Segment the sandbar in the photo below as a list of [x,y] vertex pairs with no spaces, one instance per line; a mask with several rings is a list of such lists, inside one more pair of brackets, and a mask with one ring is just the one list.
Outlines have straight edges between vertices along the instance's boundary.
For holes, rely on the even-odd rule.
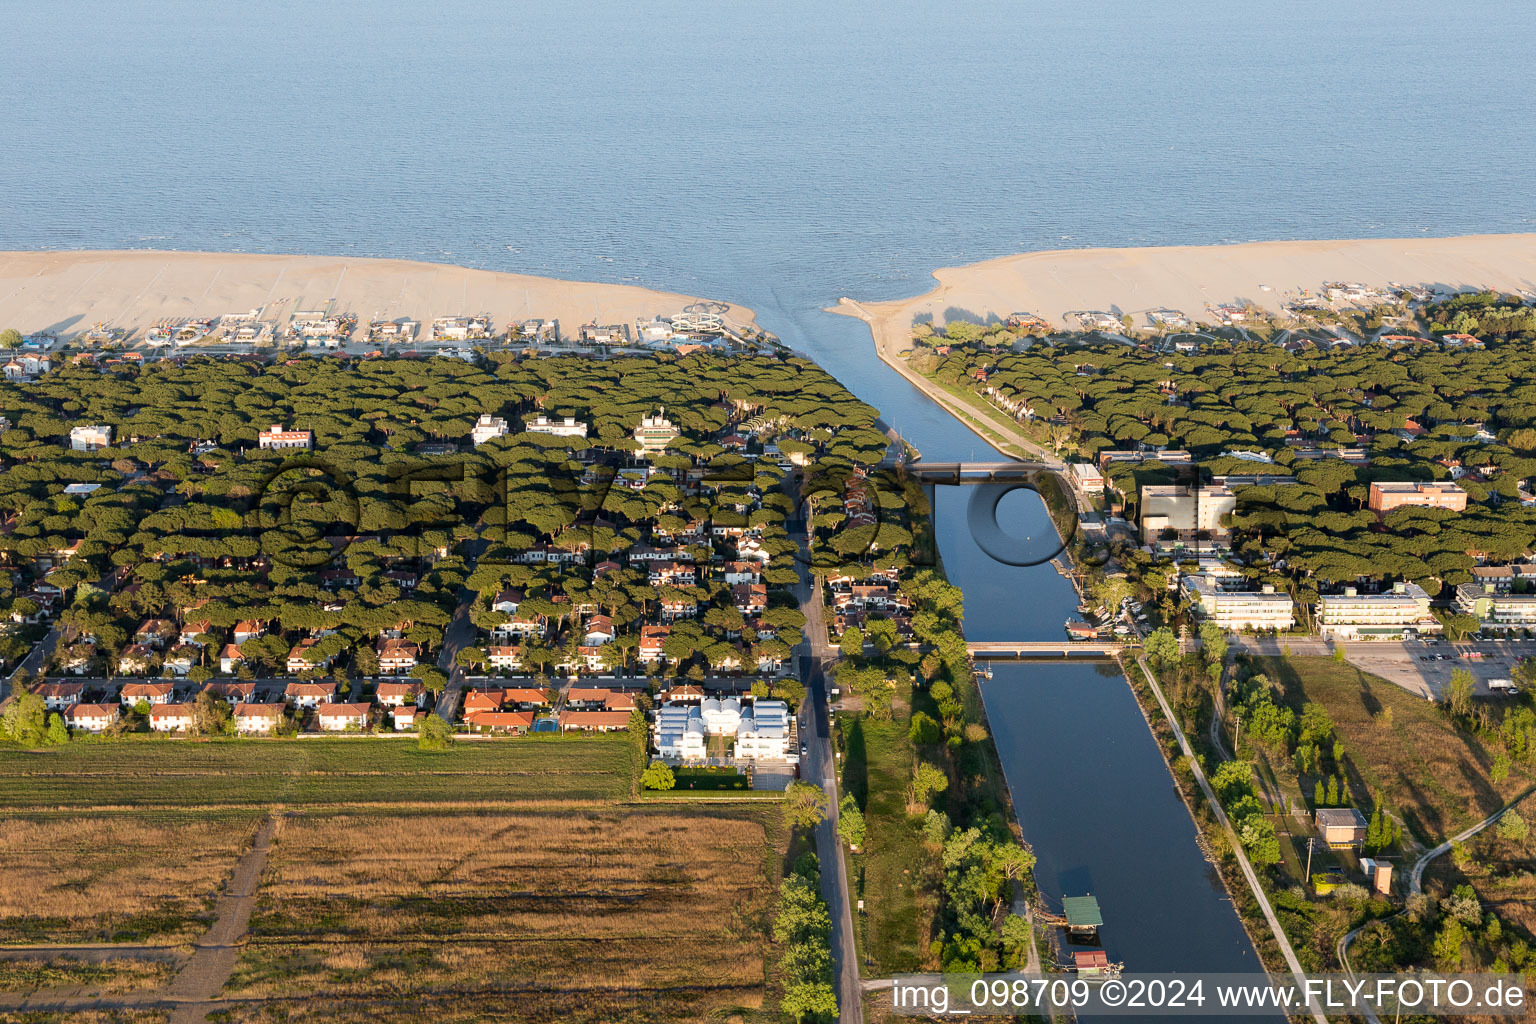
[[[373,258],[126,250],[0,252],[0,328],[15,328],[25,334],[49,332],[66,341],[100,323],[137,332],[165,319],[218,317],[259,311],[259,319],[283,326],[295,311],[324,310],[358,317],[360,331],[372,320],[410,319],[426,325],[439,316],[489,315],[498,331],[510,321],[533,319],[558,320],[564,336],[574,336],[583,323],[632,324],[638,319],[673,315],[704,299],[629,285],[577,282],[423,262]],[[755,328],[755,313],[743,307],[720,302],[715,308],[735,328]]]
[[1041,316],[1057,328],[1071,329],[1068,311],[1093,310],[1132,315],[1137,327],[1146,327],[1145,311],[1162,308],[1178,309],[1196,322],[1215,323],[1210,306],[1248,303],[1279,314],[1282,301],[1305,290],[1316,293],[1326,281],[1343,281],[1381,288],[1393,284],[1457,290],[1487,288],[1536,294],[1536,233],[1433,238],[1258,242],[1232,245],[1056,250],[1018,254],[932,273],[939,285],[925,294],[903,300],[868,302],[844,299],[832,311],[866,320],[882,358],[910,349],[912,325],[925,320],[940,325],[955,319],[986,323],[1020,311]]

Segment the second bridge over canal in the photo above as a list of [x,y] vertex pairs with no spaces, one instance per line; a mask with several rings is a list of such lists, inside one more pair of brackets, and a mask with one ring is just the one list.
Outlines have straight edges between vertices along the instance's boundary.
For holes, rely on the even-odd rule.
[[1062,641],[967,641],[967,649],[973,659],[997,659],[1043,657],[1082,658],[1103,658],[1116,656],[1131,645],[1117,641]]

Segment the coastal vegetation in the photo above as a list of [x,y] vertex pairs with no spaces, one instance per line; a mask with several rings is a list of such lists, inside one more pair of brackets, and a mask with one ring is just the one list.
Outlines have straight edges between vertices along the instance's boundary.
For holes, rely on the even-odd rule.
[[830,909],[822,897],[820,868],[814,853],[804,853],[797,859],[791,871],[780,884],[772,934],[779,951],[777,968],[782,991],[779,1008],[783,1017],[796,1022],[831,1022],[838,1018],[837,994],[832,984],[833,968],[830,943],[831,931]]
[[1021,922],[1010,924],[1015,894],[1032,886],[1033,854],[1021,843],[960,629],[963,595],[934,570],[921,570],[902,585],[912,602],[914,631],[929,653],[876,643],[859,655],[846,655],[837,670],[837,683],[854,695],[837,717],[837,738],[844,757],[842,787],[860,813],[864,840],[850,857],[854,894],[867,904],[859,928],[862,953],[882,975],[910,970],[983,971],[1021,965],[1025,951],[1015,937]]
[[[1519,384],[1536,379],[1536,352],[1524,332],[1474,348],[1405,347],[1289,348],[1254,342],[1220,342],[1190,354],[1121,345],[1035,345],[1021,352],[955,345],[946,355],[926,357],[937,380],[966,383],[975,395],[1005,409],[1035,441],[1090,459],[1102,450],[1147,448],[1143,461],[1109,463],[1110,509],[1134,518],[1140,485],[1174,482],[1176,468],[1156,459],[1155,447],[1189,451],[1203,474],[1294,474],[1295,484],[1245,487],[1231,519],[1232,549],[1257,582],[1274,583],[1303,602],[1315,600],[1318,585],[1367,578],[1413,581],[1432,595],[1469,579],[1475,556],[1508,560],[1536,547],[1536,511],[1520,503],[1523,482],[1536,474],[1536,400]],[[1372,480],[1448,480],[1454,475],[1471,500],[1466,512],[1405,507],[1386,514],[1385,529],[1365,504]],[[1298,448],[1369,448],[1362,460],[1300,458]]]
[[[33,381],[0,383],[0,513],[8,517],[0,552],[21,574],[0,579],[0,609],[20,618],[37,611],[22,589],[33,574],[70,593],[54,666],[104,676],[140,620],[192,610],[215,631],[245,620],[276,624],[280,631],[242,641],[237,675],[282,671],[296,638],[313,637],[303,654],[313,675],[364,676],[378,672],[373,642],[381,630],[397,628],[422,660],[417,673],[430,690],[444,681],[430,666],[464,587],[490,593],[509,585],[525,590],[529,611],[565,621],[556,599],[598,604],[620,631],[607,655],[631,660],[640,624],[669,595],[710,606],[671,637],[668,660],[710,669],[739,653],[723,640],[739,628],[723,582],[659,587],[631,567],[595,579],[587,554],[616,554],[702,521],[757,527],[768,561],[761,575],[770,587],[795,581],[793,550],[782,526],[793,510],[779,461],[817,457],[843,468],[875,465],[889,445],[871,410],[807,360],[766,356],[730,358],[698,353],[681,358],[520,359],[506,353],[480,364],[448,359],[307,359],[271,366],[210,359],[60,368]],[[662,470],[637,490],[591,464],[633,457],[635,424],[663,407],[680,434],[649,466]],[[524,420],[535,414],[579,417],[590,427],[586,438],[513,431],[464,451],[460,446],[481,414]],[[781,658],[800,638],[791,608],[773,608],[752,653]],[[748,424],[781,447],[778,458],[750,460],[716,443],[728,426]],[[276,422],[312,432],[315,451],[259,450],[256,435]],[[72,452],[67,435],[82,423],[113,428],[111,448]],[[538,545],[584,555],[575,567],[522,558]],[[564,653],[530,643],[529,662],[543,668]],[[27,635],[0,636],[0,656],[27,650]],[[201,644],[192,673],[211,675],[209,643]],[[495,615],[477,607],[476,622],[489,628]],[[146,670],[159,672],[162,654],[153,652]]]

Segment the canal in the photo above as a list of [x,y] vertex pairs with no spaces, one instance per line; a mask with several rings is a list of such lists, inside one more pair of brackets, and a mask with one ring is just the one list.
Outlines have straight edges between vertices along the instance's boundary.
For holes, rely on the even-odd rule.
[[[994,662],[994,678],[981,686],[990,722],[1023,833],[1037,855],[1036,881],[1052,909],[1064,895],[1096,895],[1103,910],[1102,944],[1113,961],[1124,963],[1127,972],[1244,972],[1263,970],[1216,872],[1199,849],[1196,830],[1129,686],[1113,664],[1033,662]],[[946,574],[965,591],[965,631],[970,640],[1061,639],[1065,620],[1076,614],[1077,597],[1070,583],[1047,564],[1021,569],[997,563],[975,544],[965,523],[970,487],[938,487],[935,493],[935,517]],[[929,460],[1001,459],[1001,455],[874,356],[865,325],[843,318],[823,317],[799,325],[785,340],[809,353],[860,397],[874,405]],[[998,521],[1009,535],[1044,555],[1058,542],[1043,503],[1033,492],[1019,489],[1002,498]]]

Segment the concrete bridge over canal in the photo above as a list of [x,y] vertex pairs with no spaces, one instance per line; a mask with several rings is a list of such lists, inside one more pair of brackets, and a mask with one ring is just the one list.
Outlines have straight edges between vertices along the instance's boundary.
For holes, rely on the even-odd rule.
[[1065,465],[1060,463],[1011,461],[999,462],[942,462],[919,460],[907,466],[909,475],[924,483],[949,484],[1026,480],[1042,472],[1065,474]]
[[967,642],[967,649],[974,660],[1043,657],[1080,658],[1104,658],[1116,656],[1131,645],[1118,641],[975,641]]

